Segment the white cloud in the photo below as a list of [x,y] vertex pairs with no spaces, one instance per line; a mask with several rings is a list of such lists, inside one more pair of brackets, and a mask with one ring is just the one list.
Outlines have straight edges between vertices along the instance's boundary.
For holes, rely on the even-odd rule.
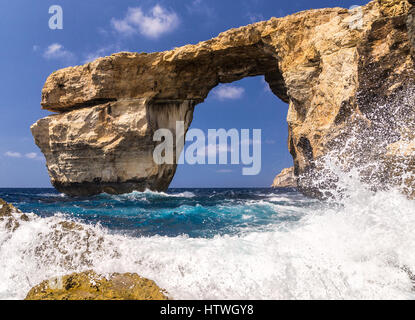
[[23,155],[22,153],[13,151],[8,151],[3,154],[7,157],[14,158],[24,158],[22,157],[32,160],[43,160],[44,158],[36,153],[35,152],[27,153]]
[[44,158],[42,155],[38,155],[37,153],[33,152],[31,153],[24,154],[26,155],[24,156],[28,159],[33,160],[37,160],[41,161],[45,159]]
[[74,54],[69,51],[64,49],[64,48],[61,44],[57,43],[50,44],[43,54],[43,57],[47,59],[57,59],[70,60],[74,58]]
[[24,155],[26,156],[25,157],[29,159],[36,159],[38,157],[37,153],[28,153]]
[[120,20],[113,18],[111,21],[112,27],[118,32],[127,35],[132,35],[138,32],[143,35],[150,38],[157,38],[163,34],[173,31],[179,24],[179,19],[176,13],[165,9],[159,5],[155,5],[146,15],[140,7],[130,8],[128,9],[126,17]]
[[4,154],[4,155],[8,157],[17,158],[21,158],[22,156],[22,154],[18,152],[8,151]]
[[229,99],[234,100],[242,98],[243,95],[245,91],[245,89],[241,87],[230,85],[222,85],[215,89],[214,89],[213,93],[216,98],[220,100],[224,100]]

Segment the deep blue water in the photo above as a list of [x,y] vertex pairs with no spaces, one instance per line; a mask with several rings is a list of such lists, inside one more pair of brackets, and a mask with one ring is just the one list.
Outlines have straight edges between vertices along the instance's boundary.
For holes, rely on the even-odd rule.
[[46,217],[58,214],[62,214],[89,224],[99,224],[115,233],[120,233],[132,236],[170,236],[187,235],[191,237],[211,238],[217,235],[234,235],[245,231],[264,230],[277,223],[298,221],[314,202],[305,198],[294,189],[282,189],[276,190],[267,188],[265,189],[171,189],[167,193],[139,192],[123,195],[112,195],[102,194],[97,196],[85,198],[71,198],[59,193],[54,189],[0,189],[0,197],[14,205],[24,212],[32,212],[42,217]]

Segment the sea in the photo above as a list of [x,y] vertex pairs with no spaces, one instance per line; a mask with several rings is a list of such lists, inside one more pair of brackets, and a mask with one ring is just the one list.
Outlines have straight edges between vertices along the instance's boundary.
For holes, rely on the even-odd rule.
[[333,200],[322,201],[305,197],[295,189],[171,189],[164,193],[146,191],[120,195],[103,194],[84,198],[71,198],[52,189],[0,189],[0,197],[13,204],[30,217],[29,221],[20,221],[20,226],[13,232],[0,223],[0,299],[24,299],[30,289],[44,280],[76,272],[92,270],[102,274],[131,272],[153,280],[166,291],[171,299],[260,299],[283,300],[306,299],[415,299],[415,202],[395,190],[372,191],[357,180],[352,180],[353,187],[347,195]]

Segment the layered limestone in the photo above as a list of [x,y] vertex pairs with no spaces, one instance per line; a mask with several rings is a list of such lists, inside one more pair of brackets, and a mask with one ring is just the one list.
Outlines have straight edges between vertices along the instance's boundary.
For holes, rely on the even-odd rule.
[[295,171],[294,167],[290,167],[292,168],[287,168],[282,170],[275,178],[271,187],[274,188],[295,188],[298,186],[297,183],[297,178],[295,175]]
[[74,274],[45,281],[31,289],[27,295],[26,300],[167,300],[165,292],[156,285],[153,281],[140,277],[136,274],[120,274],[116,273],[109,276],[103,276],[91,271],[82,273]]
[[167,189],[176,171],[176,165],[156,165],[153,158],[153,151],[157,144],[153,139],[154,132],[161,127],[176,132],[176,121],[183,121],[187,130],[193,118],[193,102],[149,103],[147,99],[125,99],[95,106],[66,112],[41,119],[31,127],[37,144],[45,156],[52,184],[61,192],[76,196],[84,196],[106,192],[110,194],[128,193],[134,190],[163,190]]
[[[288,104],[289,148],[294,160],[295,175],[299,177],[299,189],[306,194],[320,196],[322,187],[332,187],[337,178],[325,173],[321,160],[327,155],[346,150],[337,157],[344,157],[346,166],[365,164],[382,158],[383,163],[374,175],[369,168],[361,174],[366,179],[375,178],[382,184],[401,176],[397,167],[403,162],[400,156],[385,156],[395,143],[408,143],[408,132],[413,132],[415,113],[410,95],[414,89],[414,69],[412,55],[415,42],[415,22],[412,6],[405,0],[376,0],[352,10],[337,8],[305,11],[282,18],[276,18],[224,32],[214,39],[159,53],[118,53],[81,66],[67,68],[54,72],[47,80],[42,92],[42,108],[58,113],[37,122],[32,128],[36,143],[45,155],[52,183],[59,191],[72,195],[90,195],[102,192],[119,193],[148,189],[162,191],[168,187],[176,172],[176,165],[157,165],[151,158],[157,143],[153,142],[153,133],[160,128],[175,128],[177,121],[184,121],[186,131],[192,121],[194,107],[205,100],[209,92],[220,83],[228,83],[252,76],[264,76],[274,94]],[[405,161],[412,161],[413,154],[404,156]]]

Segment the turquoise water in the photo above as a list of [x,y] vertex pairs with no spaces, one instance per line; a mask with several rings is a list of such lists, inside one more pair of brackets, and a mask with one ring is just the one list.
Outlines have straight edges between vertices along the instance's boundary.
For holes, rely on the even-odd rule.
[[54,189],[0,189],[0,197],[14,205],[24,212],[32,212],[41,217],[49,217],[59,213],[88,224],[99,224],[114,233],[120,233],[135,237],[156,235],[173,237],[183,235],[195,238],[211,238],[217,235],[234,235],[247,230],[266,230],[269,226],[277,223],[298,221],[302,216],[306,208],[315,205],[315,201],[309,200],[300,194],[294,189],[282,189],[276,190],[268,189],[172,189],[165,193],[146,192],[142,193],[136,192],[124,195],[110,195],[104,194],[87,198],[71,198],[59,193]]
[[[0,197],[15,205],[29,217],[28,221],[20,220],[17,230],[10,230],[5,221],[0,221],[0,299],[23,299],[33,286],[45,280],[77,272],[93,270],[101,274],[132,272],[153,280],[168,292],[169,297],[176,300],[193,299],[415,299],[413,276],[415,269],[415,201],[409,200],[397,190],[387,190],[375,192],[350,175],[344,175],[344,190],[350,190],[336,201],[324,202],[306,198],[293,189],[278,190],[266,189],[172,189],[166,193],[138,192],[117,196],[105,194],[88,198],[70,198],[51,189],[0,189]],[[77,222],[76,228],[69,222]]]

